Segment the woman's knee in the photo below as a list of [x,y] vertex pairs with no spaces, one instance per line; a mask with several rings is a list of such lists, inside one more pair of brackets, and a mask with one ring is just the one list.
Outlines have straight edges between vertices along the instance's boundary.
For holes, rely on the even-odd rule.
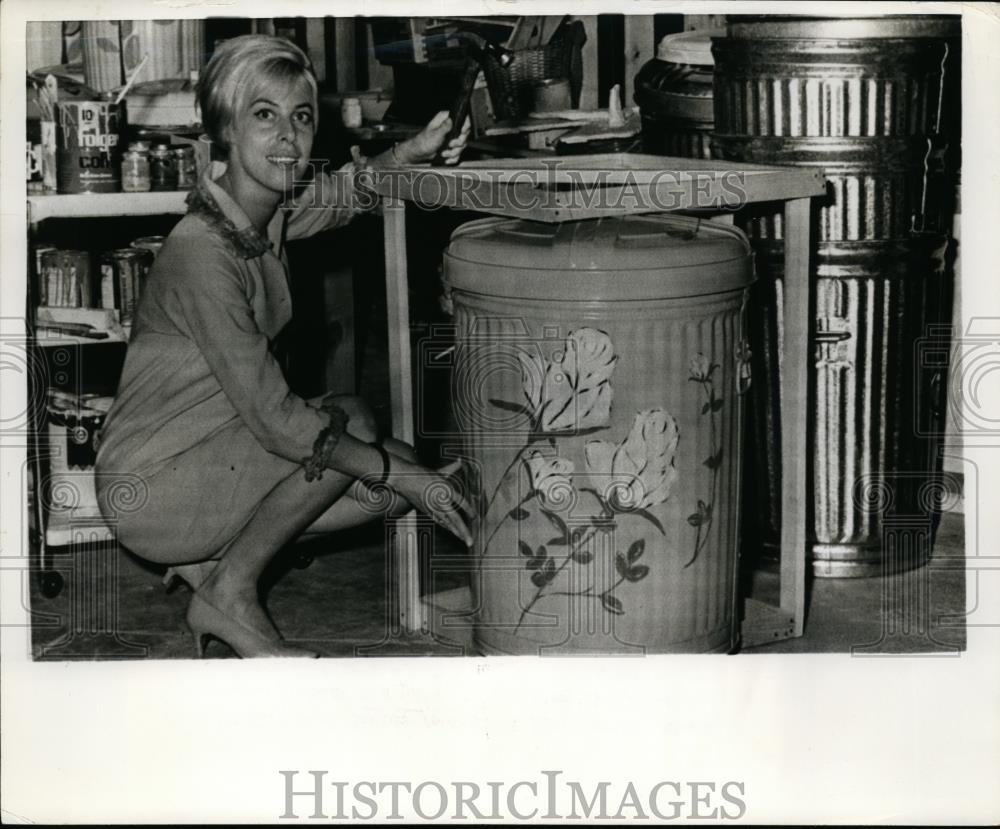
[[348,416],[346,432],[359,440],[370,442],[376,441],[379,437],[379,430],[377,422],[371,407],[360,397],[352,395],[338,395],[332,399]]

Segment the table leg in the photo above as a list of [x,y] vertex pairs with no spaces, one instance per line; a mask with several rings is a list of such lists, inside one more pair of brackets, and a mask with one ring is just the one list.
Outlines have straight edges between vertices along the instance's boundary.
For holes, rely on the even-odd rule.
[[[406,243],[405,204],[401,199],[385,198],[384,203],[385,260],[388,326],[389,364],[392,429],[395,437],[408,443],[414,442],[413,400]],[[398,519],[392,543],[392,555],[395,577],[396,605],[403,630],[412,633],[422,631],[426,626],[424,606],[420,600],[419,546],[416,542],[417,529],[415,513]]]
[[804,627],[806,555],[806,518],[809,493],[807,432],[809,360],[812,354],[810,339],[810,198],[785,201],[784,214],[785,233],[784,298],[784,323],[781,388],[782,513],[780,567],[780,603],[782,610],[794,615],[794,636],[802,636]]

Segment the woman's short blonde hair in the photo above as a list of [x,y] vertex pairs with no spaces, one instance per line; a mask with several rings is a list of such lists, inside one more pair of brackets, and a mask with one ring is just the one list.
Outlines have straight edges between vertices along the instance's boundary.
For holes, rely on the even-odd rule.
[[251,84],[270,81],[288,83],[304,76],[312,89],[315,120],[319,113],[315,112],[318,93],[316,79],[309,59],[299,47],[287,39],[261,34],[240,36],[224,42],[216,50],[199,79],[197,97],[204,129],[217,147],[228,153],[228,144],[225,134]]

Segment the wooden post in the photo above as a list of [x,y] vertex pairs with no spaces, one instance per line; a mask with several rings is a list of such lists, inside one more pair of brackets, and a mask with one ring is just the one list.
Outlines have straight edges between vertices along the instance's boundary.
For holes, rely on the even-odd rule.
[[794,614],[795,636],[801,636],[804,628],[806,557],[806,518],[810,467],[807,442],[808,388],[808,369],[812,353],[810,337],[810,198],[786,200],[784,208],[785,239],[784,298],[784,326],[782,355],[780,408],[781,412],[782,502],[780,565],[780,603],[782,610]]
[[355,47],[354,22],[352,17],[336,18],[335,55],[336,87],[338,91],[354,90],[356,86]]
[[598,108],[598,22],[596,16],[585,16],[577,18],[583,22],[586,37],[586,41],[582,48],[581,56],[582,64],[582,84],[580,100],[580,109],[591,110]]
[[635,77],[642,65],[655,56],[654,29],[654,21],[652,15],[625,15],[625,56],[624,81],[621,93],[621,100],[623,107],[633,106],[634,82]]
[[[384,198],[385,252],[389,354],[389,364],[392,431],[396,438],[408,443],[414,442],[414,426],[407,269],[405,202],[395,198]],[[419,546],[416,542],[417,526],[416,515],[412,512],[398,520],[392,551],[399,618],[404,631],[411,633],[421,632],[425,626],[424,609],[420,599]]]

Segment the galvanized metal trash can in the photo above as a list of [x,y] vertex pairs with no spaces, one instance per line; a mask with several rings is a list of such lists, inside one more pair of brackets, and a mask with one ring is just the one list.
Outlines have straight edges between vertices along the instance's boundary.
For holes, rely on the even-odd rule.
[[[888,567],[884,552],[889,517],[922,515],[934,509],[918,495],[938,467],[935,389],[942,385],[917,363],[921,339],[928,337],[935,323],[948,322],[949,290],[944,269],[953,175],[947,160],[950,125],[957,121],[958,18],[924,16],[871,19],[730,18],[727,37],[714,40],[715,157],[735,161],[820,168],[829,181],[829,194],[818,210],[813,267],[816,301],[815,359],[810,380],[816,394],[810,405],[812,485],[808,540],[815,576],[878,576]],[[750,312],[755,388],[751,403],[746,503],[754,518],[748,528],[751,545],[775,561],[780,540],[780,413],[779,408],[783,241],[781,214],[766,208],[745,212],[739,220],[757,253],[759,281],[751,294]],[[892,559],[894,569],[918,566],[927,561],[928,538],[918,551]]]
[[743,308],[753,276],[751,248],[741,231],[712,222],[660,215],[607,218],[558,225],[496,218],[473,221],[457,229],[445,254],[445,278],[453,297],[457,332],[453,403],[478,504],[473,585],[476,645],[486,654],[726,652],[738,644],[737,587],[742,391],[747,382]]
[[714,126],[712,37],[724,35],[724,30],[716,30],[684,32],[665,36],[659,43],[656,56],[641,67],[634,80],[634,99],[641,111],[643,144],[646,152],[678,157],[711,158],[711,134]]

